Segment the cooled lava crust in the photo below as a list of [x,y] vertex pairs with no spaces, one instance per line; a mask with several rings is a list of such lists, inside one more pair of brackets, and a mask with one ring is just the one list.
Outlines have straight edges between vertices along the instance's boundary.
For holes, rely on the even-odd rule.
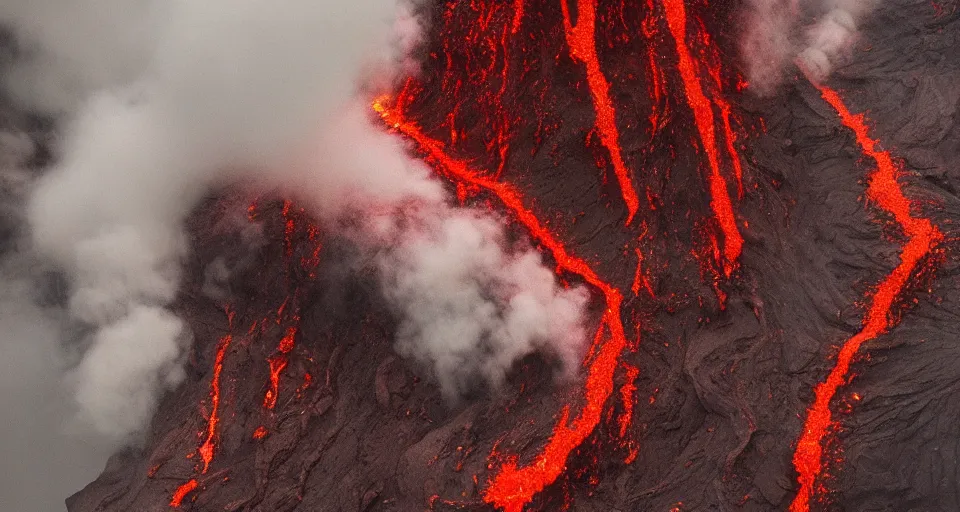
[[[163,399],[143,447],[114,455],[101,477],[67,501],[69,511],[326,511],[505,510],[509,511],[884,510],[960,510],[960,392],[960,275],[955,258],[960,142],[955,116],[960,95],[960,12],[954,2],[884,1],[865,21],[849,62],[818,88],[793,69],[774,96],[759,98],[742,76],[737,41],[743,21],[736,3],[596,0],[506,0],[436,1],[421,61],[422,71],[371,105],[371,119],[408,142],[411,156],[426,160],[462,202],[498,212],[519,238],[528,237],[563,281],[594,290],[589,327],[598,334],[577,381],[557,384],[549,357],[531,356],[517,364],[507,386],[496,394],[482,390],[453,406],[444,403],[428,372],[392,351],[396,318],[382,301],[369,265],[356,261],[348,244],[312,224],[295,203],[225,194],[207,201],[189,220],[195,249],[177,311],[189,320],[195,336],[186,383]],[[265,243],[255,251],[222,228],[239,212],[263,226]],[[218,256],[234,271],[222,300],[203,293],[204,269]],[[880,330],[864,335],[834,393],[822,385],[837,368],[840,348],[867,329],[871,313]],[[883,158],[891,158],[893,174],[883,175]],[[818,391],[827,407],[814,411]]]

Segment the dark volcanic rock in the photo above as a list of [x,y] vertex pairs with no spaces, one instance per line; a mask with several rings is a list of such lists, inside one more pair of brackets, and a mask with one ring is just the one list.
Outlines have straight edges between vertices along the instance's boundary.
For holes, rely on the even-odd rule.
[[[603,278],[629,295],[622,312],[630,335],[641,343],[622,360],[640,369],[629,437],[639,450],[632,464],[617,432],[618,392],[606,404],[612,413],[571,457],[566,474],[533,501],[532,510],[645,510],[784,510],[798,489],[791,459],[815,385],[829,372],[839,344],[859,329],[867,293],[898,263],[899,235],[886,227],[883,213],[864,200],[866,175],[873,165],[813,86],[796,76],[772,99],[728,93],[743,130],[744,197],[734,204],[745,241],[740,270],[719,285],[727,298],[721,310],[709,263],[690,253],[709,253],[709,233],[714,232],[705,168],[690,110],[685,104],[669,40],[656,40],[667,93],[657,105],[648,93],[647,40],[639,36],[643,10],[631,4],[618,11],[602,1],[598,44],[618,113],[624,157],[643,200],[637,221],[625,228],[626,211],[593,125],[594,114],[581,66],[566,55],[559,2],[530,3],[510,58],[511,75],[499,108],[510,115],[510,143],[501,179],[517,185],[528,203],[570,250],[590,262]],[[485,510],[480,494],[498,463],[489,459],[493,447],[529,462],[545,442],[564,403],[578,401],[578,384],[554,385],[547,363],[535,357],[522,361],[504,392],[449,406],[417,368],[391,351],[394,322],[364,270],[343,271],[348,249],[335,239],[324,240],[316,278],[290,265],[314,250],[304,218],[298,220],[292,257],[284,254],[284,222],[278,204],[259,208],[266,243],[253,252],[223,236],[216,223],[244,206],[211,200],[190,221],[197,246],[191,281],[176,308],[191,321],[196,339],[188,382],[163,400],[144,449],[115,456],[101,478],[67,501],[70,512],[167,510],[176,487],[196,476],[200,486],[183,501],[183,510],[338,511]],[[951,252],[960,208],[956,108],[960,94],[960,16],[955,6],[900,0],[881,4],[866,25],[851,62],[830,80],[855,112],[869,112],[874,137],[904,161],[903,190],[946,234],[948,249],[932,277],[913,280],[898,307],[902,322],[869,344],[832,405],[843,426],[832,445],[828,501],[816,506],[841,510],[956,510],[960,508],[956,424],[960,414],[960,347],[957,336],[960,273]],[[470,2],[438,2],[437,22],[409,115],[440,141],[460,137],[450,150],[479,169],[495,170],[500,160],[482,93],[492,85],[479,79],[478,49],[465,37],[454,40],[448,33],[471,33]],[[223,360],[215,457],[207,473],[197,476],[197,447],[205,440],[217,341],[230,331],[234,336]],[[276,408],[262,407],[269,385],[269,363],[292,318],[276,310],[292,295],[301,316],[296,343],[280,376]],[[731,8],[689,7],[712,35],[726,67],[735,67],[737,29]],[[235,316],[229,325],[222,306],[201,293],[204,266],[221,255],[233,255],[228,301]],[[630,292],[637,262],[634,247],[641,247],[654,294]],[[653,108],[663,115],[665,127],[652,135],[646,120]],[[497,199],[479,192],[466,200],[500,209]],[[501,30],[509,18],[498,16],[488,30]]]

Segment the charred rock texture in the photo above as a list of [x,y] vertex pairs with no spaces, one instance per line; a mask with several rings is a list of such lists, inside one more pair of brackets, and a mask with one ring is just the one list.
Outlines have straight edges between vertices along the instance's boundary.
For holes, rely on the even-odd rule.
[[[742,89],[738,71],[736,7],[692,2],[686,6],[686,39],[712,119],[718,171],[744,241],[741,255],[727,251],[735,235],[723,226],[708,148],[690,103],[667,10],[676,2],[573,1],[514,1],[437,2],[421,76],[402,85],[388,108],[486,181],[507,184],[564,248],[587,263],[599,280],[624,298],[617,312],[626,337],[596,429],[568,455],[564,470],[528,503],[527,510],[785,510],[799,491],[793,457],[816,386],[832,370],[840,344],[860,330],[874,290],[896,266],[905,237],[891,216],[866,197],[867,177],[875,165],[818,90],[798,74],[772,98],[758,99]],[[114,456],[101,478],[67,501],[70,512],[169,510],[172,501],[187,511],[324,511],[490,510],[490,482],[509,465],[528,466],[547,443],[566,405],[572,418],[586,408],[582,382],[555,384],[548,361],[532,356],[518,365],[507,389],[448,406],[424,373],[392,352],[393,320],[366,265],[352,261],[347,244],[317,229],[292,205],[264,200],[251,207],[251,221],[262,226],[262,244],[255,250],[237,234],[249,201],[220,197],[199,208],[191,222],[196,258],[177,310],[191,321],[195,337],[189,380],[163,401],[144,447]],[[859,350],[846,384],[829,403],[840,430],[827,435],[813,510],[957,510],[960,504],[957,473],[960,355],[956,342],[960,277],[954,255],[960,137],[954,118],[960,93],[960,14],[955,5],[898,0],[881,4],[865,25],[851,61],[828,81],[854,113],[867,112],[871,136],[903,162],[899,182],[915,216],[929,218],[944,235],[898,294],[890,315],[900,322]],[[558,254],[492,189],[455,173],[421,141],[411,139],[411,153],[428,159],[465,201],[501,211],[551,259]],[[604,77],[591,76],[589,51],[571,58],[570,28],[586,23],[589,8],[594,11],[596,64]],[[597,78],[607,81],[617,137],[598,121]],[[222,257],[221,299],[210,299],[210,262]],[[608,322],[609,294],[595,285],[595,322]],[[617,173],[613,143],[630,175],[625,183]],[[636,195],[637,213],[631,218],[626,183]],[[572,283],[590,279],[568,270],[559,275]],[[738,192],[735,161],[742,166],[742,199]],[[613,342],[607,325],[599,344]]]

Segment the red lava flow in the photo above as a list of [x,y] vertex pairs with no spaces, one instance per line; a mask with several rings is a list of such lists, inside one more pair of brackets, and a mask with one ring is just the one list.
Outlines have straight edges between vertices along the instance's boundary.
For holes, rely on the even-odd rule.
[[374,101],[372,106],[388,126],[413,140],[426,155],[427,160],[435,165],[438,171],[451,179],[492,193],[513,213],[516,218],[542,246],[551,251],[559,269],[578,275],[603,293],[607,306],[598,330],[608,332],[608,336],[601,336],[599,332],[590,350],[591,354],[584,384],[584,405],[571,422],[570,406],[565,406],[548,442],[529,464],[519,466],[516,460],[508,460],[490,480],[483,494],[484,501],[510,512],[519,512],[541,491],[556,480],[564,472],[569,455],[593,432],[601,420],[604,405],[614,391],[614,375],[619,363],[619,359],[627,344],[620,311],[623,297],[620,291],[600,278],[585,261],[572,255],[524,204],[521,194],[509,184],[492,180],[470,168],[467,163],[447,155],[443,149],[443,144],[425,134],[416,123],[405,119],[402,112],[389,105],[389,98],[381,97]]
[[184,498],[198,486],[198,483],[196,479],[191,479],[176,490],[169,504],[172,508],[179,508],[181,505]]
[[[295,346],[295,338],[298,333],[300,318],[296,311],[291,314],[287,313],[288,306],[295,309],[298,296],[295,288],[276,311],[251,326],[248,335],[252,335],[258,327],[262,328],[272,322],[270,317],[275,317],[274,323],[280,324],[288,318],[293,325],[287,328],[277,347],[276,353],[267,360],[269,367],[269,384],[264,398],[263,407],[269,410],[275,407],[279,394],[280,376],[288,364],[288,359]],[[204,434],[204,442],[196,449],[202,462],[199,474],[206,474],[214,458],[220,420],[221,386],[221,374],[226,354],[233,340],[233,334],[226,334],[218,342],[210,388],[210,396],[211,408]],[[282,216],[284,223],[284,254],[287,266],[287,280],[289,281],[293,263],[297,214],[302,213],[302,209],[294,211],[292,201],[283,201]],[[321,247],[319,228],[308,223],[305,228],[312,248],[309,255],[302,258],[299,263],[311,279],[316,277],[315,270],[319,263]],[[176,508],[180,506],[187,495],[200,485],[195,477],[177,488],[169,505]],[[257,206],[255,202],[248,207],[248,218],[255,220],[257,213]],[[254,439],[262,439],[269,432],[261,425],[254,434]],[[227,313],[231,332],[233,327],[234,312],[228,308]]]
[[626,374],[625,381],[620,390],[622,403],[624,408],[624,412],[619,418],[619,437],[624,438],[632,421],[633,408],[634,404],[634,395],[636,391],[636,380],[639,375],[639,368],[632,365],[626,365]]
[[684,0],[663,0],[668,27],[675,41],[678,58],[678,66],[688,103],[694,115],[695,123],[707,157],[710,169],[708,179],[711,196],[710,204],[723,235],[723,267],[728,278],[737,267],[743,243],[743,239],[738,228],[726,182],[721,173],[712,105],[703,92],[697,65],[687,45],[687,20]]
[[900,263],[876,286],[860,331],[842,344],[836,363],[827,376],[814,390],[815,399],[809,409],[793,459],[801,487],[790,507],[791,512],[807,512],[815,492],[817,480],[824,470],[823,443],[826,436],[836,426],[829,406],[839,388],[848,381],[851,362],[864,342],[875,338],[895,325],[896,319],[891,313],[894,302],[917,267],[944,237],[928,218],[916,217],[911,213],[912,203],[905,197],[897,179],[899,168],[890,154],[877,148],[879,142],[870,137],[864,115],[850,113],[837,92],[824,86],[818,86],[823,99],[835,109],[843,125],[852,130],[864,154],[876,161],[876,167],[868,176],[867,197],[892,216],[902,229],[907,239],[900,252]]
[[288,364],[288,355],[294,348],[295,337],[299,328],[294,326],[288,328],[284,336],[278,344],[277,352],[268,359],[270,385],[264,397],[263,407],[267,409],[273,409],[276,405],[279,394],[280,375]]
[[601,69],[597,52],[595,39],[596,23],[596,0],[577,0],[577,21],[574,26],[571,22],[568,0],[561,0],[566,38],[573,59],[585,65],[588,85],[590,89],[596,115],[596,126],[602,143],[610,154],[614,170],[620,186],[622,196],[628,208],[627,226],[631,223],[639,206],[639,200],[631,180],[631,174],[623,161],[620,143],[620,137],[616,122],[616,111],[609,93],[610,86]]
[[[217,428],[219,423],[220,385],[220,377],[226,352],[232,341],[232,334],[227,334],[222,337],[218,343],[211,383],[210,397],[211,401],[211,410],[208,418],[205,439],[197,451],[203,463],[201,474],[205,474],[209,469],[210,464],[213,460],[216,447]],[[179,507],[187,494],[197,488],[198,484],[197,479],[192,479],[181,485],[175,492],[169,505],[173,507]],[[227,313],[230,317],[232,323],[232,313]]]

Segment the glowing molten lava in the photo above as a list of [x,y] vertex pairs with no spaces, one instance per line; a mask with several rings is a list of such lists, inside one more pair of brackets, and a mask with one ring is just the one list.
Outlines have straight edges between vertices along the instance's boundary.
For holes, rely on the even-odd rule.
[[[541,245],[551,251],[559,269],[575,274],[602,292],[607,306],[590,353],[589,365],[584,385],[584,404],[577,416],[570,421],[570,406],[565,406],[549,440],[532,462],[524,466],[518,466],[515,460],[507,461],[490,481],[483,497],[485,501],[510,512],[519,512],[534,496],[556,480],[564,472],[569,455],[590,435],[601,421],[604,404],[614,391],[614,376],[620,356],[627,344],[620,311],[623,298],[619,290],[601,279],[585,261],[571,254],[524,204],[521,194],[509,184],[492,180],[470,168],[468,164],[446,154],[441,143],[425,134],[416,123],[406,120],[400,110],[389,105],[389,98],[380,97],[373,104],[374,110],[378,112],[386,124],[415,141],[440,173],[452,180],[493,193]],[[600,336],[603,330],[609,331],[609,337]]]
[[724,138],[727,150],[731,157],[735,178],[737,183],[738,197],[742,199],[743,193],[743,171],[738,152],[736,148],[736,135],[732,127],[731,118],[731,107],[727,101],[717,96],[714,100],[721,112],[721,119],[725,137]]
[[279,394],[279,388],[280,374],[285,369],[288,364],[288,354],[294,349],[294,342],[298,329],[297,327],[289,327],[280,342],[277,349],[277,353],[268,359],[270,374],[270,386],[265,395],[263,405],[266,409],[273,409],[276,405]]
[[[214,457],[216,445],[217,428],[219,423],[220,387],[220,377],[226,352],[229,348],[232,341],[232,334],[226,334],[218,342],[210,388],[211,409],[208,417],[204,441],[197,450],[203,464],[201,474],[206,474]],[[179,507],[186,495],[198,486],[196,479],[191,479],[176,490],[170,503],[171,507]],[[227,312],[232,324],[232,313]]]
[[[291,290],[279,307],[251,325],[246,335],[252,336],[259,331],[261,335],[271,322],[279,325],[286,321],[290,322],[275,352],[267,361],[269,365],[269,385],[265,395],[263,405],[267,410],[275,408],[278,399],[281,372],[288,366],[290,353],[295,349],[295,338],[299,330],[299,289],[291,284],[296,282],[294,253],[301,247],[297,242],[298,226],[297,220],[305,213],[302,208],[295,209],[292,202],[284,200],[282,208],[283,232],[283,253],[286,263],[284,284]],[[218,341],[210,386],[210,410],[205,431],[201,433],[203,441],[196,451],[203,464],[194,469],[201,475],[207,473],[214,458],[220,421],[221,387],[221,375],[225,358],[233,340],[233,334],[227,334]],[[315,278],[320,259],[320,229],[308,223],[300,226],[307,236],[309,253],[300,258],[299,265],[309,279]],[[200,485],[195,478],[183,484],[176,490],[169,505],[179,507],[187,495]],[[255,201],[247,210],[249,219],[254,222],[258,215],[258,207]],[[262,440],[268,433],[266,427],[260,426],[253,434],[253,439]],[[297,389],[298,398],[313,378],[306,373],[303,386]],[[231,333],[233,329],[234,312],[228,306],[226,310]]]
[[860,331],[843,343],[835,364],[825,380],[816,386],[814,402],[809,409],[793,459],[801,487],[789,510],[795,512],[808,511],[818,477],[822,472],[824,464],[822,459],[824,438],[834,425],[830,404],[839,387],[847,382],[851,362],[864,342],[871,340],[895,325],[896,319],[891,313],[893,303],[919,264],[943,238],[941,232],[928,219],[911,215],[911,203],[904,195],[897,180],[898,167],[889,153],[877,148],[878,142],[870,138],[863,114],[851,114],[836,91],[820,86],[820,94],[837,112],[842,123],[854,132],[862,151],[876,162],[876,168],[868,177],[867,197],[893,216],[907,237],[907,241],[901,248],[899,265],[879,283],[872,297]]
[[213,458],[215,447],[215,440],[217,432],[217,427],[219,423],[220,387],[220,376],[226,351],[229,347],[232,341],[232,335],[228,334],[223,337],[219,342],[214,366],[214,374],[211,383],[211,411],[208,419],[207,434],[204,442],[198,450],[204,465],[201,473],[206,473]]
[[616,123],[616,112],[609,94],[609,85],[601,69],[597,53],[595,37],[596,13],[596,0],[577,0],[577,25],[572,24],[567,0],[561,0],[566,37],[572,58],[585,64],[587,78],[596,114],[596,126],[602,143],[610,153],[612,164],[620,186],[622,195],[628,209],[628,215],[626,224],[630,224],[639,206],[639,200],[633,186],[631,178],[622,157],[619,139],[619,133]]
[[715,128],[715,122],[711,103],[703,92],[697,65],[688,48],[686,35],[687,25],[684,0],[663,0],[668,27],[675,41],[678,58],[678,66],[688,103],[693,113],[696,125],[710,168],[708,179],[711,196],[711,207],[724,237],[723,241],[724,271],[728,278],[735,268],[742,249],[743,239],[738,229],[726,182],[720,171]]
[[179,508],[181,505],[183,500],[186,496],[188,494],[197,488],[198,484],[197,479],[191,479],[176,490],[169,504],[172,508]]
[[639,369],[632,365],[626,365],[626,375],[624,383],[620,390],[621,398],[625,412],[619,417],[619,437],[625,437],[632,419],[634,400],[634,394],[636,391],[636,380],[639,375]]

